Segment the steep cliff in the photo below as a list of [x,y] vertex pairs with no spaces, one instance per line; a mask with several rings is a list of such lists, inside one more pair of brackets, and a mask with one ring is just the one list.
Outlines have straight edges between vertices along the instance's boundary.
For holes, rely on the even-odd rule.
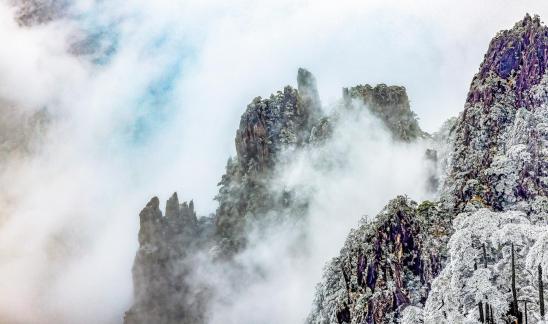
[[249,221],[259,218],[265,214],[284,210],[291,207],[288,201],[290,193],[284,192],[277,194],[271,192],[268,187],[280,152],[285,149],[296,148],[307,144],[313,127],[323,114],[314,76],[303,68],[298,70],[298,90],[289,86],[265,99],[258,97],[251,102],[242,116],[235,140],[237,157],[228,161],[225,175],[221,178],[219,193],[216,198],[219,204],[216,214],[216,233],[220,243],[221,250],[225,253],[235,253],[245,246],[245,233]]
[[372,323],[393,322],[399,317],[402,310],[409,304],[421,304],[426,300],[433,278],[438,275],[444,262],[447,242],[451,229],[450,216],[436,204],[426,201],[419,205],[405,197],[401,196],[391,201],[371,223],[367,222],[355,230],[351,231],[339,256],[335,258],[327,265],[322,282],[318,287],[317,296],[307,323]]
[[[328,116],[323,113],[314,75],[303,69],[299,69],[297,77],[298,91],[288,86],[267,99],[255,98],[243,114],[235,140],[237,157],[228,161],[225,174],[222,178],[218,197],[219,207],[216,213],[216,230],[224,252],[236,252],[245,246],[246,227],[269,214],[276,213],[302,215],[308,202],[293,200],[294,193],[287,191],[275,192],[270,189],[274,170],[280,163],[278,154],[284,151],[297,149],[313,144],[321,143],[330,137],[331,131],[342,115],[358,110],[365,110],[378,117],[397,141],[412,141],[427,135],[419,127],[415,114],[411,111],[405,88],[397,86],[378,85],[374,87],[366,85],[343,90],[343,99],[341,104]],[[356,105],[352,100],[360,101]]]
[[[494,320],[516,321],[522,312],[510,307],[513,296],[509,289],[509,250],[511,243],[516,243],[520,258],[515,269],[518,283],[523,285],[516,294],[531,301],[538,291],[530,271],[538,266],[548,267],[548,263],[540,254],[546,238],[541,233],[548,220],[547,175],[548,74],[548,29],[540,23],[540,18],[527,16],[510,30],[498,33],[491,43],[485,58],[472,82],[463,113],[455,120],[449,121],[434,137],[434,141],[450,141],[442,153],[438,166],[443,189],[440,202],[416,205],[402,198],[394,199],[372,222],[367,222],[351,232],[339,256],[327,265],[308,323],[385,323],[401,320],[406,323],[476,323],[480,318],[478,303],[490,305]],[[482,244],[486,244],[490,256],[488,270],[478,269]],[[395,127],[402,134],[412,134],[409,127]],[[516,215],[495,212],[516,209],[522,211]],[[454,221],[457,213],[467,210]],[[529,318],[536,320],[540,318],[538,314]],[[429,205],[426,212],[420,208]]]
[[405,87],[399,86],[388,86],[384,84],[380,84],[374,87],[367,85],[360,85],[353,87],[343,89],[343,99],[347,104],[352,100],[356,100],[364,104],[372,114],[378,117],[390,131],[395,139],[407,141],[411,141],[428,135],[420,129],[416,115],[411,109]]
[[548,142],[548,130],[546,123],[548,113],[546,107],[548,100],[548,77],[546,73],[548,65],[548,28],[542,25],[538,16],[532,18],[528,15],[511,29],[498,33],[492,41],[478,72],[473,79],[464,109],[456,124],[453,158],[446,186],[446,198],[457,211],[462,210],[468,202],[475,199],[496,210],[504,210],[518,205],[527,212],[529,201],[547,195],[548,181],[548,158],[546,149]]
[[271,188],[277,176],[276,169],[292,160],[293,155],[285,153],[306,148],[313,150],[330,138],[332,130],[344,114],[359,114],[366,111],[378,117],[396,140],[406,142],[415,140],[424,134],[420,129],[414,114],[410,109],[405,88],[381,85],[374,87],[367,85],[357,87],[350,97],[345,97],[330,115],[324,115],[314,76],[304,69],[299,69],[297,77],[298,89],[288,86],[267,98],[255,98],[243,113],[235,138],[237,156],[228,160],[225,173],[219,184],[219,192],[216,198],[219,205],[213,218],[196,219],[191,204],[181,205],[179,214],[173,211],[178,203],[175,195],[166,204],[166,215],[162,216],[157,198],[153,199],[143,210],[140,216],[139,249],[135,258],[133,274],[135,297],[134,304],[125,317],[125,323],[168,323],[172,322],[199,323],[206,321],[207,295],[214,293],[215,287],[190,287],[189,273],[193,266],[190,256],[199,253],[206,256],[211,264],[222,264],[223,268],[238,274],[239,267],[231,261],[237,254],[245,250],[249,233],[252,228],[268,229],[272,222],[279,223],[283,219],[305,217],[308,204],[307,199],[290,190]]
[[211,235],[207,232],[211,227],[208,219],[197,220],[193,201],[180,203],[175,192],[167,202],[164,216],[159,208],[159,201],[157,197],[152,198],[140,214],[139,249],[136,255],[133,268],[134,296],[134,304],[124,317],[124,323],[173,323],[177,322],[192,323],[199,323],[204,321],[206,291],[200,291],[187,280],[188,275],[192,270],[192,264],[189,257],[205,245]]

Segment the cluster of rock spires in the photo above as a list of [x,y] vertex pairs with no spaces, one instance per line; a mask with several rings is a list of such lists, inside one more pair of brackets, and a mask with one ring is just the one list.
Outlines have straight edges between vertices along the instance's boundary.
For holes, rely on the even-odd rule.
[[[297,75],[298,89],[288,86],[267,98],[256,97],[248,106],[242,117],[235,139],[237,156],[228,160],[225,173],[219,183],[218,208],[213,218],[188,219],[177,222],[169,221],[174,197],[169,200],[166,206],[166,216],[162,217],[157,198],[153,198],[140,214],[141,222],[139,237],[140,247],[136,257],[133,272],[135,287],[135,303],[124,319],[126,323],[146,323],[152,319],[158,323],[170,323],[174,320],[197,323],[201,313],[194,308],[184,306],[186,300],[196,300],[196,296],[185,295],[184,279],[178,267],[165,266],[166,262],[173,262],[183,268],[187,266],[189,253],[207,250],[213,262],[229,262],[232,256],[245,248],[247,235],[251,226],[268,226],[267,222],[278,215],[291,215],[296,218],[304,216],[308,201],[294,199],[294,193],[289,191],[274,192],[269,188],[282,151],[317,144],[329,138],[333,124],[337,122],[338,115],[326,116],[322,110],[314,76],[305,69],[299,69]],[[397,140],[408,141],[424,136],[410,107],[404,87],[380,85],[374,87],[364,85],[344,91],[345,95],[338,113],[373,106],[388,129],[393,129],[393,135]],[[164,233],[171,233],[173,226],[186,227],[187,231],[177,234],[180,238],[174,241],[186,243],[175,248],[173,239],[166,239]],[[167,251],[171,251],[171,261],[166,260]],[[353,105],[352,100],[359,100],[361,104]],[[382,115],[383,110],[393,112]],[[157,278],[168,278],[161,281]]]
[[[430,294],[433,285],[440,285],[438,277],[449,278],[456,267],[446,268],[457,257],[448,250],[455,239],[454,219],[488,208],[493,211],[519,210],[528,221],[534,224],[546,224],[548,208],[548,150],[548,28],[542,25],[539,18],[527,16],[510,30],[499,33],[493,40],[478,73],[473,80],[464,110],[458,118],[447,122],[439,133],[430,136],[421,130],[403,87],[380,85],[376,86],[362,85],[343,89],[343,98],[338,109],[330,115],[323,113],[314,77],[304,69],[297,71],[298,90],[289,86],[265,99],[258,97],[251,102],[242,116],[235,140],[237,156],[228,161],[225,174],[219,183],[218,208],[214,216],[197,218],[192,202],[180,204],[176,194],[167,202],[165,216],[160,212],[158,199],[154,197],[140,213],[139,247],[133,269],[135,301],[125,317],[125,323],[206,323],[208,289],[194,287],[187,276],[192,266],[191,255],[203,250],[215,262],[230,262],[231,258],[246,247],[246,237],[250,226],[260,224],[273,215],[282,214],[303,217],[308,205],[306,200],[295,199],[295,192],[287,191],[274,193],[268,188],[283,151],[314,146],[328,139],[339,115],[348,110],[365,109],[380,119],[396,140],[406,143],[427,138],[434,148],[425,153],[436,174],[425,180],[435,190],[441,187],[439,201],[417,203],[403,196],[393,199],[374,220],[366,221],[350,233],[339,256],[328,262],[307,323],[384,323],[401,321],[437,323],[453,321],[448,312],[434,313],[429,307],[436,304]],[[472,319],[471,302],[451,312],[463,312],[462,318]],[[436,290],[436,300],[445,300],[442,292]],[[502,319],[505,314],[501,305],[496,314]],[[493,268],[493,278],[497,277],[497,270]],[[507,297],[501,293],[499,301]]]
[[[129,323],[137,322],[148,323],[170,323],[183,321],[191,323],[203,322],[204,309],[202,309],[204,304],[198,297],[193,288],[188,285],[186,278],[192,269],[184,260],[191,253],[202,243],[198,238],[207,236],[207,233],[200,232],[209,227],[197,220],[193,202],[184,202],[180,204],[176,193],[166,202],[165,215],[160,211],[158,198],[154,197],[140,213],[140,230],[138,235],[140,248],[135,259],[135,265],[133,269],[134,291],[137,298],[131,310],[126,313],[125,321]],[[197,298],[188,298],[193,295]],[[204,218],[202,222],[208,220]]]

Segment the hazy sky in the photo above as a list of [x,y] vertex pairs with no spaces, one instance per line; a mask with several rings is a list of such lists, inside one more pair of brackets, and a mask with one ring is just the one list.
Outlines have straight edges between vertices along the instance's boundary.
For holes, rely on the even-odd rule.
[[[336,1],[232,1],[228,4],[220,1],[96,1],[80,0],[70,10],[70,18],[42,27],[16,32],[3,19],[2,37],[16,43],[15,48],[5,48],[1,54],[0,94],[35,108],[45,106],[73,119],[73,126],[89,137],[90,144],[108,146],[121,159],[129,159],[134,162],[128,172],[133,172],[133,179],[146,187],[143,198],[153,194],[167,195],[177,189],[186,198],[196,198],[198,210],[204,214],[214,209],[213,197],[227,157],[234,154],[234,134],[246,105],[256,96],[266,96],[288,84],[295,85],[297,67],[306,67],[316,75],[322,99],[326,104],[340,97],[342,87],[365,83],[382,83],[402,85],[407,88],[412,108],[419,115],[421,126],[428,131],[435,131],[445,119],[458,114],[462,109],[469,83],[481,62],[490,40],[500,29],[509,28],[527,12],[548,16],[548,6],[545,1]],[[60,52],[68,48],[66,43],[90,39],[101,50],[93,56],[75,59]]]
[[[104,90],[98,85],[98,96],[104,91],[113,96],[123,92],[108,118],[117,117],[124,111],[122,126],[129,129],[115,130],[127,136],[130,131],[136,147],[148,156],[141,163],[151,163],[138,172],[155,168],[175,168],[168,180],[160,178],[149,191],[167,196],[174,189],[183,192],[181,196],[198,199],[197,209],[205,214],[215,206],[210,200],[217,190],[212,184],[218,180],[227,157],[234,153],[233,138],[242,112],[254,96],[266,96],[288,84],[295,85],[297,67],[306,67],[316,75],[322,99],[326,104],[340,97],[342,87],[365,83],[382,83],[402,85],[407,88],[413,110],[418,114],[422,128],[435,132],[445,119],[458,114],[462,109],[469,84],[481,61],[491,38],[501,29],[509,28],[527,12],[548,16],[548,6],[545,1],[460,1],[456,2],[432,1],[275,1],[271,2],[233,1],[228,4],[217,1],[166,1],[137,1],[96,5],[87,19],[94,21],[117,49],[102,76],[113,88]],[[150,87],[158,88],[153,95],[163,97],[159,102],[150,96]],[[82,12],[90,11],[82,5]],[[172,161],[168,166],[162,160]]]
[[[483,57],[491,38],[500,30],[510,28],[528,12],[548,19],[547,0],[527,1],[264,1],[150,0],[103,1],[79,0],[72,2],[65,17],[43,26],[21,27],[12,20],[15,10],[4,1],[0,3],[0,37],[5,45],[0,50],[0,97],[22,111],[32,111],[46,107],[55,120],[39,154],[23,162],[9,164],[8,172],[0,173],[0,218],[0,279],[0,320],[17,314],[33,321],[46,313],[49,318],[89,319],[91,315],[100,321],[116,321],[132,299],[130,269],[137,243],[138,212],[153,194],[164,200],[175,190],[183,200],[194,199],[200,215],[215,211],[213,198],[227,158],[234,153],[234,135],[242,112],[255,96],[267,96],[287,84],[296,85],[296,70],[304,66],[316,75],[321,98],[326,105],[340,97],[342,86],[384,83],[406,86],[412,107],[426,131],[435,131],[444,120],[461,112],[470,82]],[[60,245],[65,249],[58,259],[50,254]],[[82,44],[89,44],[93,51],[84,51]],[[89,53],[75,57],[74,51]],[[76,305],[67,310],[67,302]]]

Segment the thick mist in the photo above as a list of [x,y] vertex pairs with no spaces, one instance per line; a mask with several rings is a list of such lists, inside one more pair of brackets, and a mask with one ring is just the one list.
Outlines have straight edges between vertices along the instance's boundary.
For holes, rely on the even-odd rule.
[[[407,86],[412,108],[421,118],[421,126],[430,132],[461,109],[469,83],[494,32],[522,17],[526,11],[548,17],[545,1],[503,2],[436,2],[373,1],[365,4],[361,1],[277,1],[254,3],[247,1],[116,1],[69,0],[64,12],[51,22],[23,27],[15,21],[17,1],[0,1],[0,106],[0,290],[0,322],[31,323],[119,323],[132,301],[131,267],[137,246],[138,212],[154,194],[164,200],[175,190],[185,201],[194,198],[199,214],[206,215],[215,210],[214,195],[227,158],[234,153],[234,132],[245,106],[257,95],[265,96],[293,81],[298,66],[305,66],[315,73],[325,106],[339,98],[341,86],[382,82]],[[283,224],[252,241],[251,247],[238,257],[244,269],[260,269],[245,287],[229,285],[222,272],[216,276],[225,292],[212,299],[212,321],[241,322],[243,312],[253,317],[247,322],[298,322],[306,316],[323,264],[337,252],[350,228],[364,215],[372,216],[394,195],[404,193],[417,200],[425,197],[422,171],[424,146],[394,144],[375,119],[364,115],[360,121],[344,120],[337,126],[334,139],[316,150],[292,152],[294,158],[279,170],[279,186],[302,192],[312,199],[305,223]],[[326,171],[324,158],[337,165]],[[37,115],[44,116],[44,124],[32,122]],[[197,272],[198,278],[209,283],[212,279]]]

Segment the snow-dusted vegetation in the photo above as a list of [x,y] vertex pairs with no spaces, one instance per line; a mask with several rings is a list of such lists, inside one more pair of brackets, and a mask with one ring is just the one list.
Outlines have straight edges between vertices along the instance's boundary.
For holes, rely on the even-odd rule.
[[[484,60],[472,82],[464,109],[457,119],[450,120],[432,137],[434,150],[427,153],[437,161],[432,183],[440,182],[439,201],[419,203],[409,224],[401,216],[410,214],[394,207],[394,200],[371,222],[361,225],[349,235],[339,257],[333,259],[326,267],[309,320],[313,323],[385,323],[399,321],[406,323],[537,323],[543,319],[543,284],[547,279],[548,257],[545,252],[548,245],[548,98],[547,94],[548,62],[546,51],[548,44],[548,31],[537,16],[526,16],[511,29],[499,32],[492,41]],[[367,284],[359,285],[363,265],[367,265]],[[436,216],[424,218],[425,205],[434,207],[425,209]],[[418,224],[419,236],[414,236],[413,224]],[[425,256],[432,243],[438,247]],[[404,244],[399,249],[402,227]],[[376,251],[371,257],[364,251]],[[404,243],[413,236],[411,243]]]
[[179,324],[496,324],[545,323],[544,289],[548,278],[548,28],[533,11],[548,16],[548,0],[512,1],[411,1],[207,0],[0,0],[0,207],[0,324],[70,323]]
[[524,213],[515,211],[494,212],[484,208],[472,213],[462,213],[454,221],[455,231],[448,243],[448,261],[440,275],[432,282],[432,289],[425,305],[422,315],[425,323],[478,323],[481,316],[485,317],[485,307],[491,308],[495,322],[511,321],[512,285],[512,244],[514,248],[514,266],[515,282],[519,311],[525,313],[525,302],[527,302],[527,316],[530,323],[537,323],[540,319],[540,312],[538,266],[545,270],[542,277],[544,283],[548,278],[546,274],[548,267],[548,227],[545,222],[533,223]]

